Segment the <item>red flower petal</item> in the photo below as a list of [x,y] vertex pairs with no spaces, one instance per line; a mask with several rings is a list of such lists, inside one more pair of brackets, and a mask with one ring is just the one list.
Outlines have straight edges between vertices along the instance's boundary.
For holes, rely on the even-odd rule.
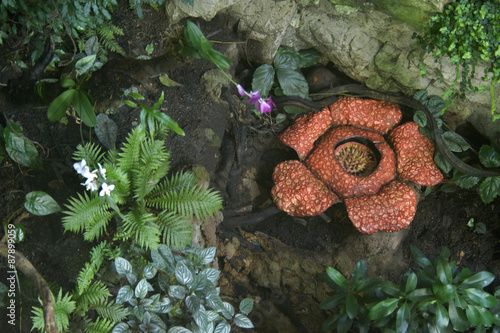
[[347,125],[373,130],[381,134],[385,134],[401,121],[402,115],[398,104],[387,102],[368,99],[364,99],[352,97],[340,97],[337,102],[330,106],[332,121],[334,126]]
[[[379,191],[380,187],[394,179],[396,175],[396,161],[394,153],[382,136],[374,132],[349,126],[340,126],[333,129],[324,136],[316,146],[314,150],[308,157],[305,162],[309,169],[334,192],[341,198],[373,194]],[[357,176],[346,172],[335,156],[335,148],[339,142],[357,137],[364,138],[372,142],[381,154],[381,158],[375,170],[369,176]]]
[[382,187],[380,191],[375,195],[344,199],[349,217],[356,228],[361,232],[369,234],[373,234],[378,231],[398,231],[404,229],[409,226],[415,215],[417,202],[417,196],[413,189],[407,185],[397,181],[394,181]]
[[313,216],[321,214],[332,205],[341,200],[331,191],[307,169],[305,165],[298,161],[285,161],[276,166],[273,174],[273,178],[275,185],[272,190],[271,194],[278,208],[293,216]]
[[397,158],[397,170],[401,179],[413,182],[420,185],[427,186],[433,186],[439,183],[443,180],[443,176],[435,164],[433,159],[434,147],[432,141],[421,134],[417,124],[413,122],[408,122],[397,127],[390,133],[389,138],[393,145]]
[[296,120],[295,123],[277,137],[287,145],[296,150],[300,160],[304,159],[314,147],[314,142],[330,128],[331,124],[331,118],[329,109],[326,108],[319,112],[312,112]]

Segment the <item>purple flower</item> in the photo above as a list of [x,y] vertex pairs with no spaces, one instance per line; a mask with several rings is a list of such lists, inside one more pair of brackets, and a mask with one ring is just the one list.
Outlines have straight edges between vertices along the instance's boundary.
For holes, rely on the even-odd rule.
[[253,91],[255,92],[251,92],[250,97],[251,98],[247,101],[245,102],[254,104],[259,102],[262,98],[260,96],[258,91]]
[[259,102],[258,109],[259,110],[261,114],[271,112],[272,110],[272,108],[270,104],[264,100],[261,99]]
[[240,84],[237,84],[237,89],[240,96],[243,97],[247,95],[247,93],[244,89]]
[[245,97],[243,96],[247,96],[250,98],[246,101],[246,103],[253,104],[255,105],[257,112],[258,110],[261,114],[271,112],[273,107],[276,107],[275,103],[272,101],[271,97],[266,101],[260,96],[259,91],[253,91],[249,93],[239,84],[237,84],[237,89],[240,96]]

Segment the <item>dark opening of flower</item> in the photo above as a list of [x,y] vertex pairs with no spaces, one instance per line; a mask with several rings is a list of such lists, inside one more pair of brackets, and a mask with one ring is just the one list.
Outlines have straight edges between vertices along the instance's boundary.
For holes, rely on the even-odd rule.
[[368,175],[373,172],[376,166],[375,153],[366,146],[360,143],[356,142],[348,142],[338,146],[335,150],[335,156],[340,163],[343,169],[348,173],[354,175],[360,176],[364,176]]

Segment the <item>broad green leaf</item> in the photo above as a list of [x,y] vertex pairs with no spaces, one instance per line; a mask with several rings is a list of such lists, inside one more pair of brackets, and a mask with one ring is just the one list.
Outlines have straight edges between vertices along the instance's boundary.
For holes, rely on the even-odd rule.
[[318,62],[321,57],[321,53],[313,49],[309,49],[307,50],[303,50],[299,51],[300,55],[302,56],[299,64],[299,68],[306,68],[314,65]]
[[286,96],[296,96],[304,98],[308,98],[309,93],[309,89],[308,84],[303,74],[297,71],[289,69],[277,69],[277,75],[278,81],[283,92]]
[[431,289],[427,288],[420,288],[413,291],[406,296],[406,298],[412,301],[418,301],[423,300],[429,297],[433,297],[434,294],[433,293]]
[[158,248],[158,252],[160,255],[164,260],[166,264],[167,272],[174,273],[175,269],[175,263],[173,255],[171,251],[167,246],[163,244],[159,244],[157,250]]
[[206,268],[199,274],[203,276],[204,276],[210,281],[214,284],[216,284],[217,278],[219,277],[220,273],[220,271],[212,268]]
[[409,325],[410,313],[410,308],[406,302],[405,302],[397,312],[396,317],[396,332],[399,333],[406,333]]
[[447,284],[443,285],[439,283],[435,283],[432,287],[434,293],[437,299],[441,301],[443,304],[454,298],[456,294],[456,286],[452,284]]
[[248,315],[252,310],[254,304],[254,300],[250,298],[245,298],[240,302],[239,307],[240,312],[246,315]]
[[86,125],[90,127],[94,127],[96,125],[97,121],[94,109],[86,93],[82,91],[78,91],[78,94],[74,96],[73,104],[77,113],[84,123]]
[[441,112],[444,108],[445,106],[445,102],[441,97],[437,96],[431,96],[428,101],[427,106],[428,110],[430,111],[434,118],[438,118],[441,114]]
[[442,137],[444,141],[451,151],[456,152],[463,152],[469,149],[471,147],[470,146],[464,138],[458,134],[452,131],[449,131],[442,134]]
[[231,329],[231,326],[224,320],[222,320],[215,328],[214,333],[230,333]]
[[443,259],[442,258],[438,258],[436,267],[436,271],[438,279],[444,284],[449,284],[452,280],[452,275],[451,268],[450,264]]
[[135,296],[138,298],[144,298],[147,296],[148,290],[149,289],[148,286],[149,284],[146,279],[141,279],[135,288]]
[[115,143],[118,131],[116,122],[111,119],[104,113],[100,113],[97,117],[96,125],[94,129],[97,137],[104,146],[110,150],[114,148]]
[[414,99],[425,105],[427,104],[427,100],[428,92],[425,90],[420,90],[416,92],[413,97]]
[[338,271],[335,269],[331,267],[327,267],[326,270],[327,273],[331,280],[334,282],[343,289],[346,290],[350,289],[349,288],[347,281],[343,275]]
[[359,305],[357,302],[356,297],[352,294],[348,294],[346,298],[346,310],[347,314],[350,319],[354,319],[356,316],[358,311]]
[[122,304],[128,302],[134,296],[134,292],[130,286],[128,285],[124,285],[118,292],[115,302],[117,304]]
[[169,296],[178,299],[183,299],[187,292],[186,288],[182,286],[174,285],[170,285],[168,291]]
[[341,304],[345,303],[346,295],[344,294],[336,294],[331,297],[321,302],[318,306],[319,308],[324,310],[331,309]]
[[57,121],[62,118],[66,111],[71,105],[75,97],[78,93],[78,91],[74,89],[69,89],[61,94],[52,101],[48,108],[47,114],[49,121]]
[[356,265],[353,271],[352,276],[352,288],[356,290],[361,283],[366,277],[367,272],[367,268],[366,264],[364,260],[360,260]]
[[447,327],[448,327],[449,321],[449,317],[448,312],[444,306],[441,303],[437,302],[436,305],[436,324],[439,328],[443,329]]
[[125,323],[117,323],[119,324],[115,325],[111,333],[126,333],[130,332],[129,326]]
[[193,333],[192,331],[187,329],[183,327],[178,326],[174,326],[168,330],[168,333]]
[[434,157],[434,161],[437,167],[441,170],[446,174],[448,174],[452,169],[453,168],[451,164],[445,159],[444,160],[443,156],[438,152],[437,151]]
[[236,314],[234,317],[234,322],[238,327],[243,328],[252,328],[254,327],[250,319],[246,316],[242,314]]
[[234,316],[235,312],[235,310],[233,306],[229,303],[227,302],[223,302],[223,305],[225,309],[230,315],[230,317]]
[[202,265],[208,265],[214,260],[216,252],[216,248],[214,247],[210,247],[202,250],[199,256],[199,258],[201,262]]
[[[21,165],[36,169],[42,169],[38,156],[39,158],[38,152],[34,144],[23,135],[22,134],[22,130],[14,128],[17,132],[12,131],[10,127],[4,128],[5,149],[10,158],[17,163]],[[10,122],[11,126],[15,124],[14,122]]]
[[413,121],[421,128],[425,127],[427,124],[427,117],[423,111],[419,110],[418,110],[414,113],[413,117]]
[[208,57],[204,59],[206,59],[212,62],[220,68],[225,69],[230,69],[232,60],[219,52],[211,48],[208,52]]
[[417,283],[418,279],[417,276],[413,271],[409,276],[406,283],[405,290],[405,294],[409,294],[409,293],[414,291],[417,285]]
[[474,302],[479,305],[486,308],[493,308],[497,305],[497,300],[494,296],[490,294],[485,291],[475,288],[468,288],[464,290],[469,298]]
[[480,316],[480,324],[486,327],[490,327],[492,325],[493,319],[492,314],[487,309],[480,307],[477,308]]
[[191,313],[193,313],[197,312],[200,308],[201,303],[199,297],[194,294],[186,297],[185,302],[186,305],[188,309]]
[[496,168],[500,167],[500,154],[492,147],[487,145],[483,145],[479,151],[479,157],[481,162],[485,167],[490,168]]
[[124,103],[128,106],[129,106],[133,108],[137,108],[139,106],[136,103],[130,100],[124,100]]
[[382,281],[381,284],[382,290],[387,294],[393,296],[400,296],[402,293],[402,287],[390,281]]
[[373,306],[369,313],[369,316],[371,320],[375,320],[379,321],[388,316],[394,312],[398,305],[399,299],[397,298],[390,298],[377,303]]
[[115,268],[119,276],[124,276],[131,273],[132,273],[132,267],[130,263],[130,262],[123,258],[119,257],[115,259]]
[[275,68],[279,70],[280,69],[290,69],[296,71],[300,68],[299,64],[301,63],[302,57],[299,52],[291,50],[287,50],[280,48],[276,54],[273,63]]
[[469,325],[468,324],[468,320],[464,310],[456,307],[455,303],[453,300],[449,302],[448,312],[449,314],[449,318],[452,324],[454,329],[457,331],[463,332],[468,329]]
[[77,83],[73,80],[67,77],[64,77],[61,81],[60,85],[64,88],[70,88],[75,86],[76,84]]
[[132,91],[127,94],[127,96],[129,96],[137,100],[143,100],[146,98],[143,95],[137,92]]
[[183,285],[189,285],[193,280],[193,275],[192,273],[183,262],[178,262],[175,269],[175,275],[178,282]]
[[348,332],[352,325],[353,321],[347,314],[344,315],[339,317],[337,324],[337,333],[344,333]]
[[489,203],[493,201],[500,193],[500,176],[496,176],[494,177],[488,177],[483,180],[479,187],[479,192],[481,199],[484,203]]
[[475,177],[461,173],[459,170],[455,169],[454,171],[454,175],[452,179],[453,182],[462,188],[470,188],[478,184],[481,179],[482,178],[476,177]]
[[413,255],[416,262],[420,267],[424,268],[433,264],[431,262],[427,257],[426,258],[422,251],[417,248],[413,246],[410,246],[410,249]]
[[466,315],[469,321],[473,326],[477,326],[479,323],[481,319],[481,315],[476,306],[472,305],[468,305],[468,306],[466,310]]
[[77,61],[75,65],[75,69],[77,70],[79,76],[81,76],[92,68],[96,60],[96,54],[92,54],[85,57]]
[[272,87],[274,83],[275,70],[271,65],[267,64],[263,64],[255,70],[252,82],[252,91],[258,91],[261,97],[267,96]]
[[482,271],[482,272],[477,273],[470,277],[464,280],[460,286],[462,288],[473,288],[482,289],[490,284],[495,278],[495,276],[491,273],[486,271]]
[[57,203],[51,196],[46,193],[42,191],[33,191],[25,195],[26,201],[24,205],[27,210],[31,213],[38,216],[42,216],[51,214],[60,211],[61,207]]
[[143,270],[143,274],[144,278],[148,279],[152,279],[156,274],[157,270],[154,265],[155,264],[149,263],[151,264],[146,265]]
[[337,323],[339,316],[339,314],[338,313],[334,313],[323,322],[322,327],[322,331],[327,331],[327,332],[331,331],[337,327]]

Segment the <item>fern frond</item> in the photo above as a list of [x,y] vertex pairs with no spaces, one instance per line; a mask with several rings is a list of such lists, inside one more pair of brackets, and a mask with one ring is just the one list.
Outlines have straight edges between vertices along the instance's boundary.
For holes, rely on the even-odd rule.
[[44,313],[43,309],[39,307],[32,307],[31,313],[32,311],[33,316],[31,316],[32,324],[32,331],[35,329],[40,332],[45,332],[45,328]]
[[69,230],[78,233],[82,232],[85,228],[89,221],[93,221],[95,215],[108,208],[106,203],[102,203],[100,196],[94,196],[90,198],[86,191],[83,196],[79,193],[77,198],[69,198],[69,204],[65,205],[68,210],[62,212],[66,215],[62,218],[64,230]]
[[84,312],[88,311],[89,308],[94,308],[103,304],[104,304],[111,295],[107,286],[101,281],[94,281],[84,290],[78,295],[76,300],[77,302],[78,308]]
[[111,183],[116,186],[113,191],[113,199],[115,200],[116,204],[121,205],[126,203],[130,194],[130,181],[126,172],[125,172],[119,167],[113,164],[105,164],[106,172],[107,179],[111,180]]
[[176,191],[170,191],[157,198],[148,199],[145,203],[149,206],[155,207],[156,209],[167,210],[181,215],[187,218],[192,219],[194,215],[198,219],[203,219],[214,214],[222,208],[222,199],[220,195],[217,191],[210,189],[206,189],[200,186],[196,185]]
[[62,288],[60,288],[58,295],[54,302],[54,316],[57,326],[60,331],[66,331],[69,325],[69,315],[74,311],[76,307],[76,303],[71,299],[72,297],[68,292],[62,297]]
[[109,211],[103,210],[94,216],[92,223],[87,223],[85,227],[84,239],[88,241],[93,241],[99,239],[104,233],[109,222],[117,212],[113,211]]
[[99,317],[94,321],[95,322],[89,324],[84,330],[85,333],[107,333],[111,332],[116,323],[116,322],[111,320]]
[[177,249],[181,249],[190,244],[191,242],[193,229],[191,223],[183,217],[174,213],[166,211],[162,211],[157,217],[157,223],[160,229],[163,234],[163,243],[170,248]]
[[122,221],[123,229],[126,235],[131,235],[140,246],[146,249],[156,248],[160,241],[160,232],[158,227],[155,222],[156,218],[153,214],[145,212],[137,207],[136,205],[125,215]]
[[122,321],[128,314],[128,310],[121,304],[117,304],[112,301],[106,303],[102,303],[93,307],[102,318],[116,322]]
[[80,144],[77,146],[75,151],[73,154],[73,159],[78,162],[84,159],[87,163],[88,166],[92,169],[97,169],[97,163],[101,163],[104,154],[101,152],[101,148],[96,144],[92,142],[88,142],[83,146]]
[[139,162],[140,154],[141,144],[144,140],[146,135],[144,130],[137,127],[129,134],[124,145],[124,146],[119,154],[119,164],[122,170],[127,173],[134,168],[137,168]]
[[96,272],[100,269],[102,262],[104,258],[104,253],[107,243],[103,241],[92,249],[91,252],[90,262],[87,262],[84,267],[80,272],[77,279],[77,283],[76,290],[78,295],[80,295],[85,292],[85,291],[90,284],[93,279]]
[[169,169],[169,163],[170,153],[164,149],[164,141],[147,139],[141,144],[141,154],[139,168],[133,170],[134,179],[133,183],[134,189],[134,196],[138,201],[143,200],[146,195],[151,192],[160,180],[165,176]]
[[193,173],[184,171],[180,171],[175,174],[168,179],[166,179],[158,186],[151,192],[148,198],[152,198],[152,197],[161,195],[167,192],[173,192],[171,191],[178,192],[185,188],[191,187],[196,185],[196,177]]

